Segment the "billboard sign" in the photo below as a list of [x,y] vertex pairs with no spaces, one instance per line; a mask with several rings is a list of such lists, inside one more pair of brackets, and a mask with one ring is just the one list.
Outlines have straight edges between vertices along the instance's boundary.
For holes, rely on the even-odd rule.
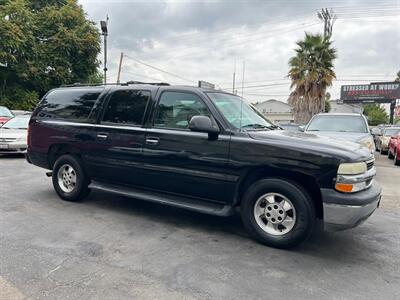
[[204,81],[200,80],[199,82],[198,80],[198,87],[208,89],[215,89],[215,85],[211,83]]
[[345,85],[341,87],[341,94],[340,98],[345,102],[365,102],[373,100],[386,100],[400,99],[400,82],[383,82],[381,83],[376,83],[356,85]]

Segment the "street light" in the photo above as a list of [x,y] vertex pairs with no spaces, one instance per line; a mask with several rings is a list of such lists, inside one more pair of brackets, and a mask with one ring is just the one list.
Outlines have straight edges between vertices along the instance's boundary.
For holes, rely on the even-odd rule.
[[100,21],[101,31],[102,29],[102,34],[104,38],[104,70],[104,84],[108,83],[107,82],[107,78],[106,76],[107,70],[107,45],[108,27],[108,21],[109,19],[107,14],[106,21]]

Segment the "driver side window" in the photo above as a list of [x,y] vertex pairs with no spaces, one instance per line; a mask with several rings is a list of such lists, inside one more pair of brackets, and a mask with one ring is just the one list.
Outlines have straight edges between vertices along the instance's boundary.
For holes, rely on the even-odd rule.
[[183,129],[188,129],[190,120],[193,116],[198,115],[211,116],[204,102],[197,96],[191,93],[179,92],[164,92],[161,96],[156,114],[154,126],[160,128]]

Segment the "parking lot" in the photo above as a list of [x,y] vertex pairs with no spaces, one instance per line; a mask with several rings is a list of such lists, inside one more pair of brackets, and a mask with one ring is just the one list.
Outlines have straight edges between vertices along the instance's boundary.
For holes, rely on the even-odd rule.
[[178,209],[96,192],[82,203],[69,203],[60,200],[53,190],[50,178],[45,177],[45,170],[30,165],[21,157],[0,157],[0,299],[118,299],[290,299],[324,298],[329,299],[400,299],[400,167],[396,167],[388,159],[377,154],[378,178],[383,187],[383,196],[380,209],[360,227],[344,232],[328,233],[316,232],[308,242],[297,248],[289,251],[270,248],[256,243],[246,235],[239,217],[221,218],[194,213]]

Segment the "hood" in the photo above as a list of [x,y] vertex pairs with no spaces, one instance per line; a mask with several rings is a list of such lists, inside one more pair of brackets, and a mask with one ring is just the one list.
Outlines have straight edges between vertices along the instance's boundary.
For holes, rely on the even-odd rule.
[[371,136],[370,133],[366,133],[348,132],[338,132],[318,131],[314,131],[312,132],[308,132],[306,133],[314,134],[319,136],[332,138],[335,139],[339,139],[348,141],[353,142],[358,142]]
[[371,157],[371,153],[364,147],[357,143],[348,141],[334,137],[321,136],[319,135],[301,132],[291,131],[273,130],[275,131],[249,131],[248,133],[251,138],[258,140],[264,140],[281,146],[290,149],[300,149],[313,152],[325,153],[333,156],[354,161],[366,160]]
[[10,129],[0,128],[0,139],[3,138],[11,138],[15,139],[22,138],[26,138],[27,136],[27,130],[25,129]]

